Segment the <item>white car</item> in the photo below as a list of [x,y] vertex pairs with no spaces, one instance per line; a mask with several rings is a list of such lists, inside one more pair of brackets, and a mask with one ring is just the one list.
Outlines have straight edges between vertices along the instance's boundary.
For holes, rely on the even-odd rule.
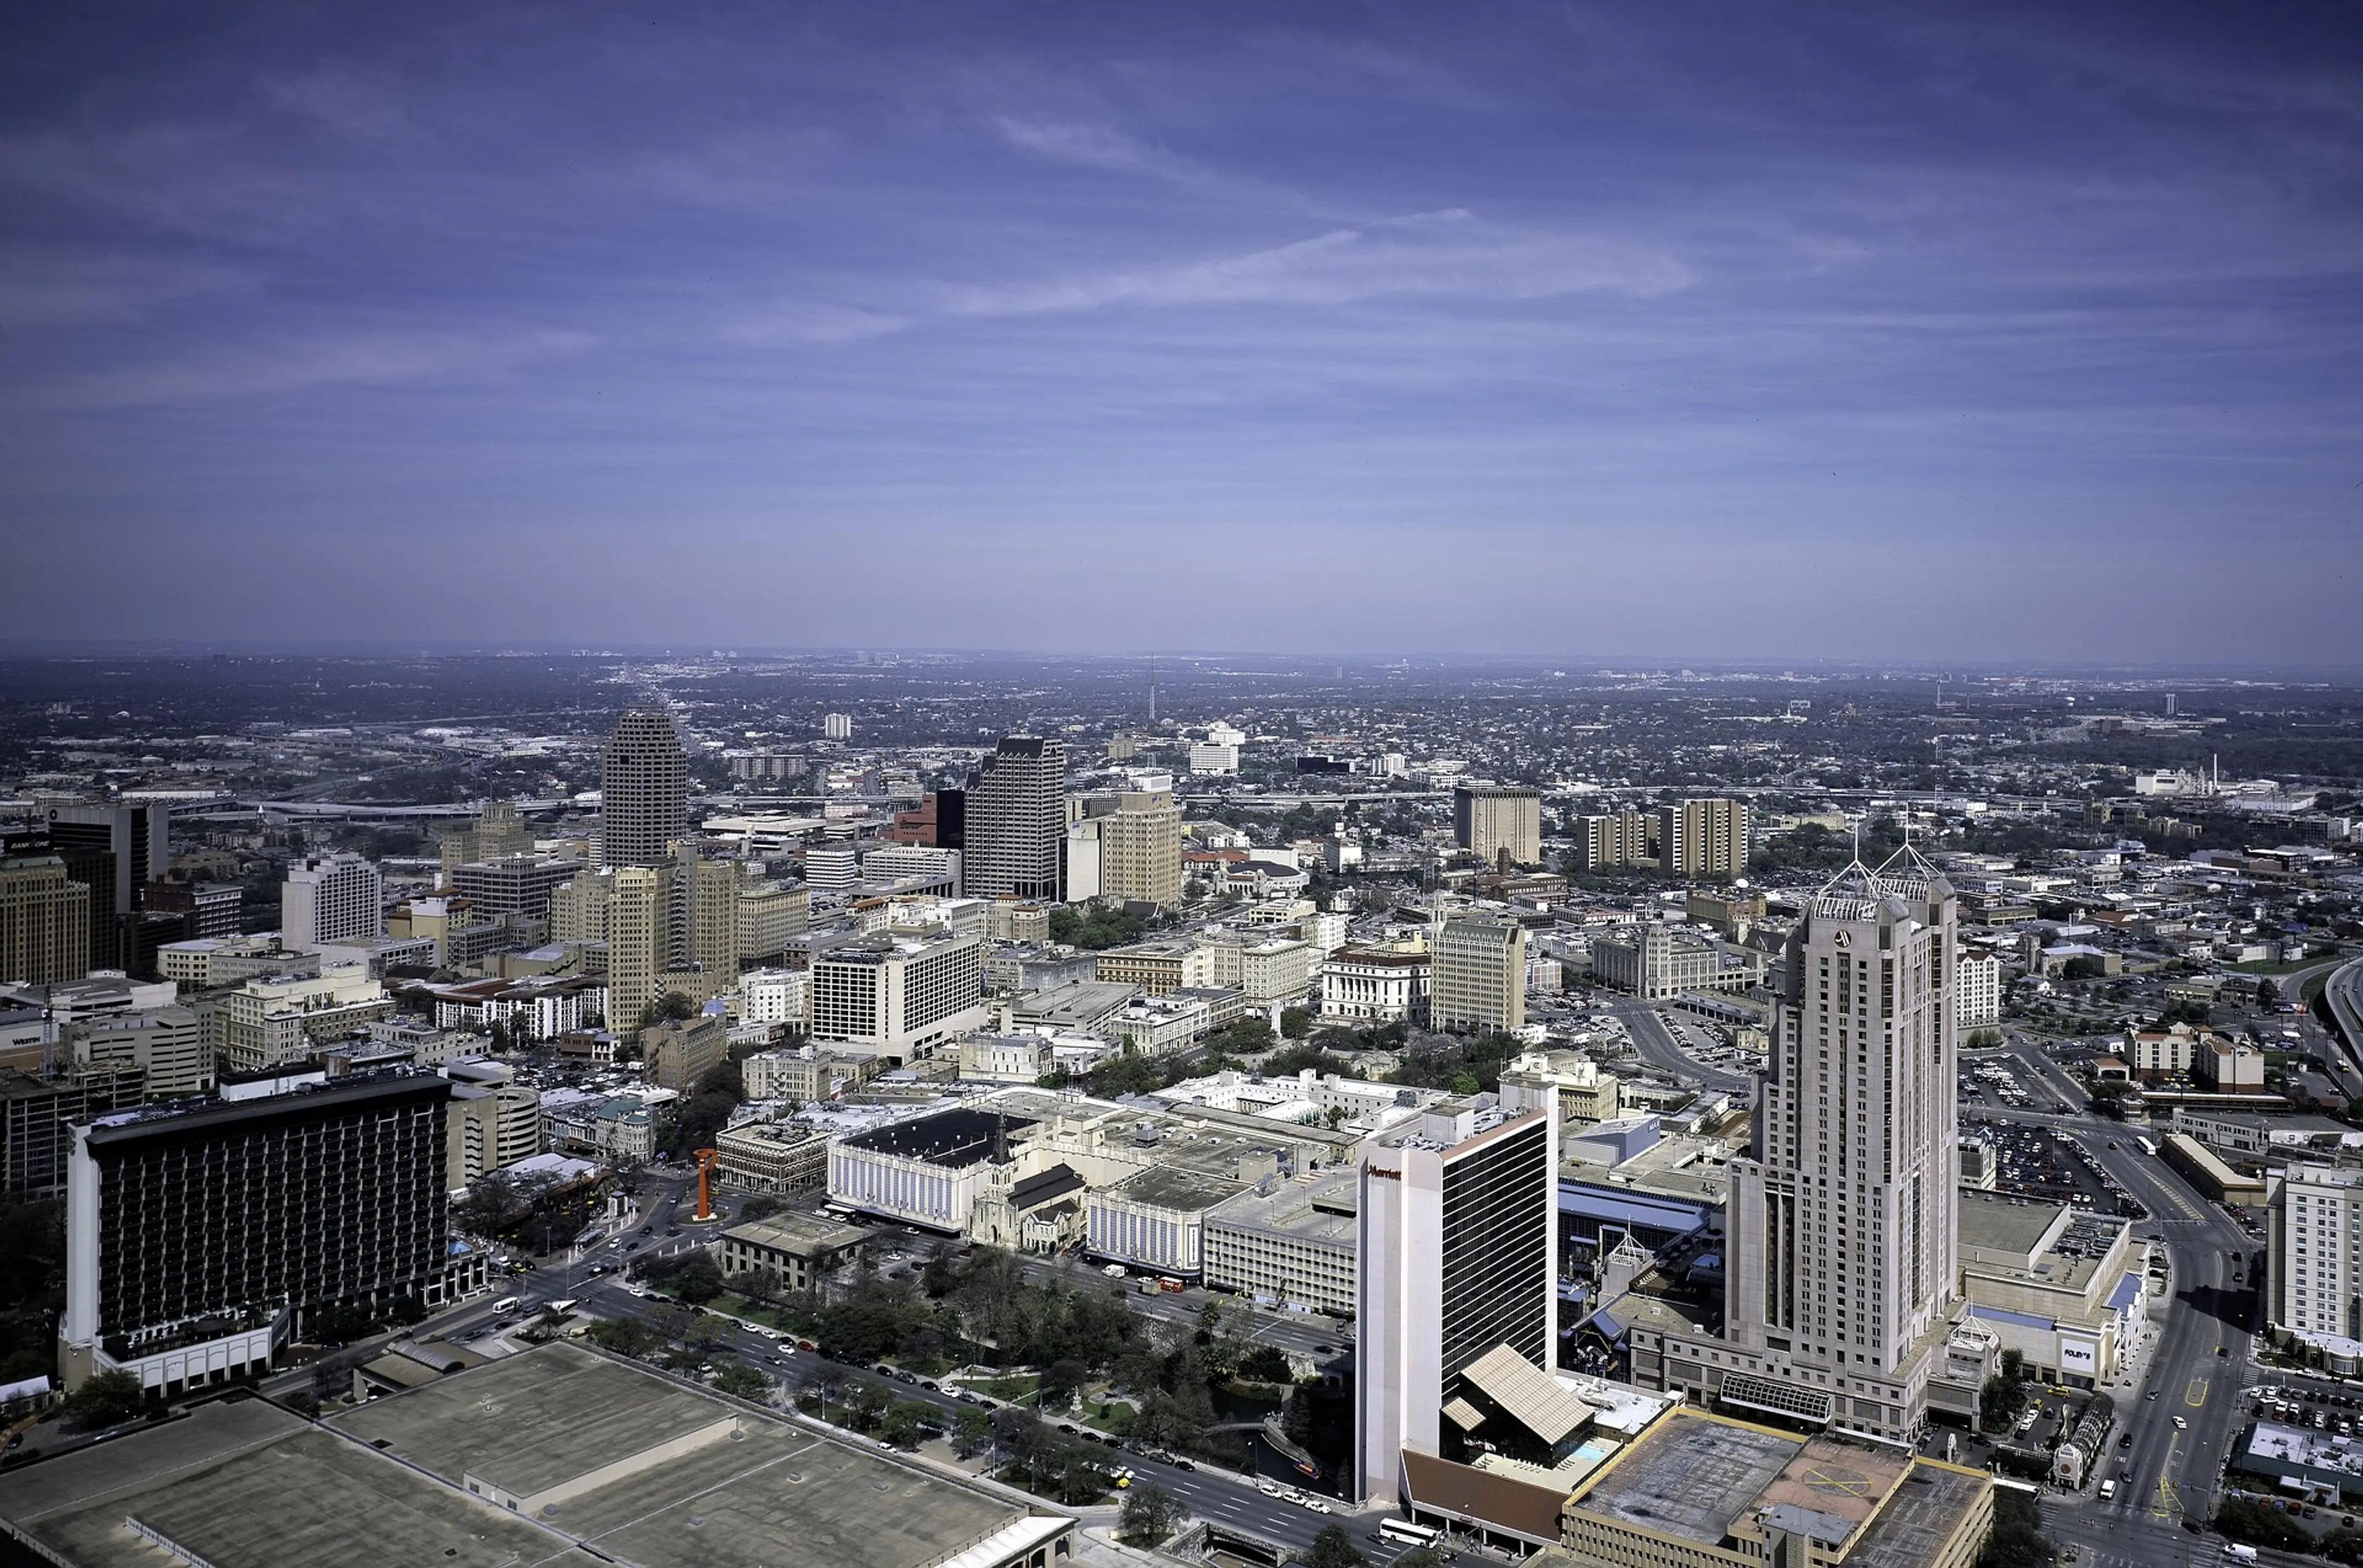
[[1285,1496],[1285,1489],[1278,1484],[1269,1479],[1260,1479],[1258,1484],[1259,1492],[1264,1496],[1270,1497],[1280,1497]]
[[1333,1511],[1330,1504],[1320,1497],[1309,1495],[1300,1495],[1295,1500],[1302,1506],[1313,1512],[1326,1515]]
[[2173,1427],[2178,1430],[2183,1430],[2188,1429],[2188,1422],[2183,1417],[2176,1416],[2171,1418]]

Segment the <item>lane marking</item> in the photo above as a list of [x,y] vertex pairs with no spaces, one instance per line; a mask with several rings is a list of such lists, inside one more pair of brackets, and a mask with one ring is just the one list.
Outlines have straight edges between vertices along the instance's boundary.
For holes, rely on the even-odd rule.
[[2197,1407],[2204,1405],[2209,1386],[2209,1379],[2203,1375],[2192,1378],[2183,1401],[2187,1407]]

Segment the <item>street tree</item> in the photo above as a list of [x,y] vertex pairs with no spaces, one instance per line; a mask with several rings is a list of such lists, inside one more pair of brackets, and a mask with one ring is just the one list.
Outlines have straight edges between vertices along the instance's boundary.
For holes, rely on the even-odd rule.
[[1128,1544],[1142,1547],[1153,1547],[1162,1543],[1178,1528],[1182,1511],[1179,1503],[1161,1486],[1150,1484],[1128,1490],[1119,1511],[1118,1534]]

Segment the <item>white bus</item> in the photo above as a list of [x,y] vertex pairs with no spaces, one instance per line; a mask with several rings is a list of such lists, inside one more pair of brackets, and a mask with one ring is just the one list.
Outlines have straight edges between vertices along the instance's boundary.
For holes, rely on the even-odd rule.
[[519,1306],[519,1297],[511,1296],[496,1300],[493,1305],[493,1309],[496,1314],[513,1311]]
[[2145,1155],[2155,1157],[2158,1151],[2155,1141],[2144,1137],[2135,1140]]
[[1390,1518],[1380,1522],[1379,1534],[1386,1540],[1413,1546],[1434,1547],[1441,1533],[1437,1528]]

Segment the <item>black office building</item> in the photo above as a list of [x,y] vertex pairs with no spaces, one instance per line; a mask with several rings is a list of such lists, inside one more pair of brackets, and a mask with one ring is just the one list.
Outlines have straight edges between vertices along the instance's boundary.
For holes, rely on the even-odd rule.
[[448,1081],[438,1074],[402,1073],[356,1079],[256,1099],[131,1111],[77,1129],[68,1188],[68,1303],[60,1335],[69,1385],[109,1365],[136,1370],[149,1386],[172,1391],[258,1369],[305,1326],[305,1316],[330,1306],[384,1307],[406,1298],[427,1305],[449,1260],[445,1150]]

